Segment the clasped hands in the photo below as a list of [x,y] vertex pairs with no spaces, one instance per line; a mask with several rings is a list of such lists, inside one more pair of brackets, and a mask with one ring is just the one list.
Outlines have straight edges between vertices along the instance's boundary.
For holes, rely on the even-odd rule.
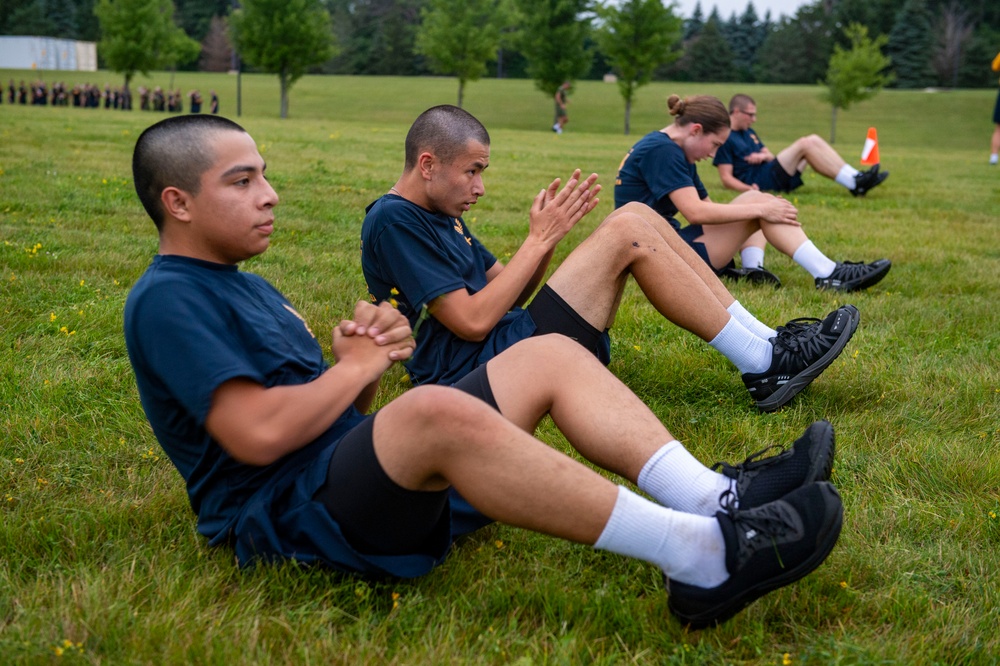
[[377,305],[364,301],[357,301],[352,318],[343,320],[332,330],[332,350],[337,362],[356,361],[382,373],[394,362],[405,360],[411,356],[416,345],[407,318],[387,302]]
[[558,177],[545,189],[536,194],[530,213],[530,234],[553,246],[561,240],[573,227],[581,219],[595,208],[599,202],[597,195],[601,190],[601,185],[595,184],[598,177],[594,172],[581,182],[581,169],[576,169],[565,186],[559,191],[561,181]]

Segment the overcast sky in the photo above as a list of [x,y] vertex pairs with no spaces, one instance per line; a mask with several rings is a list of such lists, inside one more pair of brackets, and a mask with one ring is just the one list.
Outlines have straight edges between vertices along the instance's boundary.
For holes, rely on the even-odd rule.
[[[813,0],[753,0],[754,7],[758,16],[762,18],[767,10],[771,11],[772,19],[776,20],[781,15],[793,16],[799,7],[809,3]],[[720,17],[724,20],[728,19],[734,10],[738,17],[745,11],[748,0],[701,0],[702,11],[705,18],[710,14],[713,6],[718,7]],[[679,6],[679,14],[685,18],[689,18],[694,10],[697,0],[673,0]]]

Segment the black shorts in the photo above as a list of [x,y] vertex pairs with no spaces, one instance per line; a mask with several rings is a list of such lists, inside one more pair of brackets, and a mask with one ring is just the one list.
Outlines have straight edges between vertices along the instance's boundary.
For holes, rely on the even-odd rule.
[[540,289],[526,309],[536,326],[534,336],[556,333],[564,335],[576,341],[592,353],[605,365],[610,364],[610,337],[607,330],[602,331],[595,328],[581,316],[552,289],[546,284]]
[[789,192],[803,185],[800,172],[789,174],[783,167],[777,159],[769,163],[768,168],[764,169],[762,176],[757,182],[761,190],[768,191]]
[[[435,556],[441,552],[441,544],[451,542],[448,491],[414,491],[399,486],[385,473],[375,455],[372,432],[377,413],[347,433],[340,441],[331,458],[325,483],[313,497],[322,503],[339,526],[345,537],[357,551],[372,555],[396,555],[426,553]],[[481,399],[498,409],[483,365],[455,384],[456,388]]]
[[716,269],[712,264],[710,260],[707,248],[703,242],[694,240],[701,237],[704,234],[703,225],[697,224],[690,224],[679,229],[678,234],[705,262],[718,275],[722,269]]
[[993,116],[993,122],[998,125],[1000,125],[1000,92],[998,92],[997,99],[995,105]]

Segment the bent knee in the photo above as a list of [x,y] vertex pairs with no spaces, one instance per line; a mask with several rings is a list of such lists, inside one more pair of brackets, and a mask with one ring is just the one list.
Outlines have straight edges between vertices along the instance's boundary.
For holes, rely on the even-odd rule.
[[469,413],[470,405],[474,407],[481,406],[486,407],[485,403],[455,388],[436,385],[424,385],[413,388],[394,400],[379,412],[389,414],[394,418],[404,419],[415,427],[424,427],[430,424],[454,421]]

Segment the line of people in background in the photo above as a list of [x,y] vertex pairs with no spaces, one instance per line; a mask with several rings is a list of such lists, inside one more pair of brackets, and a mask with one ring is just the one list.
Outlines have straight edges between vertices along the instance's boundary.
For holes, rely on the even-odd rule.
[[[46,82],[39,80],[34,81],[29,85],[22,79],[17,86],[12,78],[8,83],[6,97],[9,104],[45,106],[66,106],[123,110],[133,110],[133,95],[127,86],[113,87],[106,83],[103,89],[91,83],[77,84],[70,88],[62,81],[53,83],[50,88]],[[180,89],[165,92],[158,85],[151,90],[141,85],[138,90],[139,94],[139,109],[146,111],[157,111],[183,114],[185,96]],[[204,101],[199,89],[194,89],[188,93],[190,113],[201,113]],[[219,114],[219,97],[213,89],[210,93],[208,113]],[[4,97],[0,89],[0,104]]]

